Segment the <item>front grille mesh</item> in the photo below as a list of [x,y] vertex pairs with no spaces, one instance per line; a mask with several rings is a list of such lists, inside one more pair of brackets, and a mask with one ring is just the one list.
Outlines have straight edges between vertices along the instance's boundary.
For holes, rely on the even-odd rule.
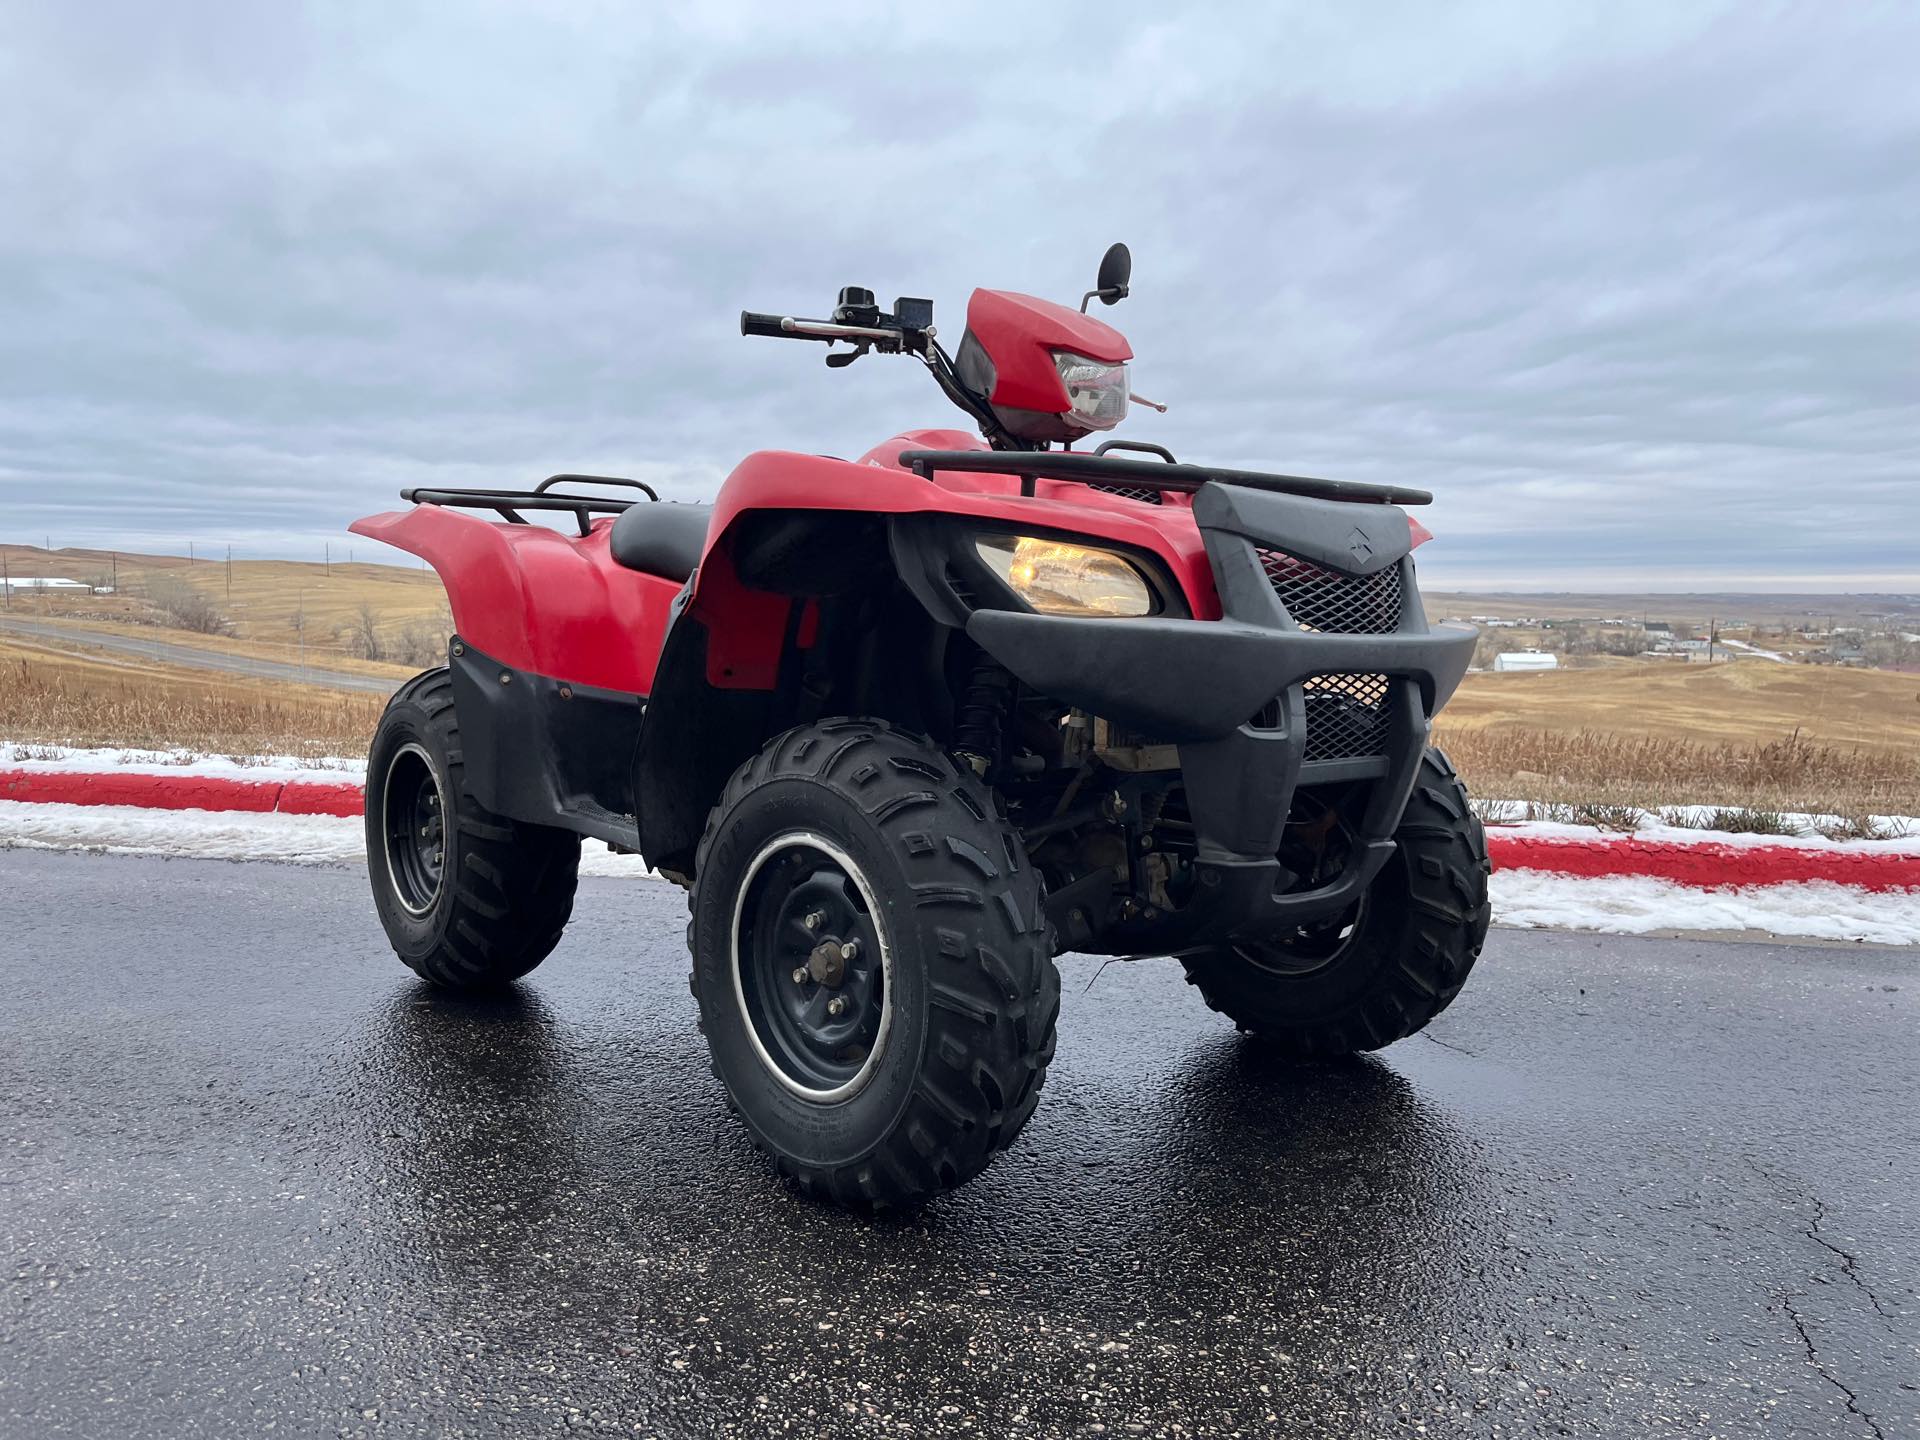
[[1143,503],[1155,505],[1162,505],[1162,492],[1156,488],[1128,486],[1124,485],[1098,482],[1089,482],[1089,488]]
[[1309,677],[1303,684],[1306,735],[1303,759],[1311,761],[1377,757],[1386,753],[1389,728],[1388,698],[1392,690],[1386,676],[1377,674],[1322,674]]
[[1257,551],[1263,568],[1285,610],[1302,629],[1331,634],[1388,634],[1399,628],[1402,599],[1401,566],[1397,563],[1366,577],[1349,577],[1278,550],[1259,547]]

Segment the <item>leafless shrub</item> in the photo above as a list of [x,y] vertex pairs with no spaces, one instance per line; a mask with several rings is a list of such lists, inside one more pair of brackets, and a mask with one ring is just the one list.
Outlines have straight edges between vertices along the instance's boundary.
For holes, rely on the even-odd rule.
[[358,608],[343,637],[350,652],[365,660],[380,661],[387,658],[387,647],[380,633],[378,619],[370,603],[363,602]]
[[403,624],[391,637],[388,658],[399,663],[426,668],[445,663],[451,629],[451,620],[449,616],[436,619],[417,619]]
[[201,634],[226,636],[234,633],[232,622],[216,607],[211,597],[185,580],[164,573],[151,576],[146,583],[147,598],[169,624],[177,628]]

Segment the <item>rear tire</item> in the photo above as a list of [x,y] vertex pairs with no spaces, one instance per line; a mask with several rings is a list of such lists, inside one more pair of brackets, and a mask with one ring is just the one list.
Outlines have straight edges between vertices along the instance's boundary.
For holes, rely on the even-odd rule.
[[1490,869],[1483,826],[1469,806],[1467,792],[1443,752],[1429,748],[1395,838],[1398,850],[1370,885],[1344,938],[1315,950],[1263,944],[1221,947],[1184,958],[1188,982],[1198,987],[1207,1004],[1284,1056],[1305,1061],[1378,1048],[1419,1032],[1454,1000],[1481,951],[1491,915],[1487,888]]
[[1059,989],[1037,874],[982,781],[935,746],[874,720],[833,720],[797,728],[776,738],[734,775],[708,818],[690,898],[692,983],[716,1074],[758,1146],[806,1193],[862,1209],[910,1207],[971,1178],[1014,1139],[1034,1109],[1054,1048]]
[[580,837],[568,831],[513,821],[484,809],[464,788],[462,751],[449,671],[443,667],[415,676],[392,697],[377,728],[369,753],[365,809],[367,860],[377,911],[397,956],[421,977],[445,988],[479,990],[505,985],[535,968],[556,946],[571,912],[578,871]]

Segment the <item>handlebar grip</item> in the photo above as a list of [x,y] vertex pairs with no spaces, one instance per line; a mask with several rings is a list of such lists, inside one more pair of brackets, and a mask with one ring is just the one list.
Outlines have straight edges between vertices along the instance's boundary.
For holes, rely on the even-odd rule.
[[746,311],[741,311],[741,335],[775,338],[812,339],[816,337],[799,334],[782,328],[783,316]]

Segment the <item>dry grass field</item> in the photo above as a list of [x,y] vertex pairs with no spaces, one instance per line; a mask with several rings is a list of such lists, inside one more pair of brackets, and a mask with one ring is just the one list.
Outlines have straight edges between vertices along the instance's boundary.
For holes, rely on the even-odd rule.
[[54,646],[0,633],[0,740],[146,748],[184,747],[219,754],[352,755],[363,753],[385,701],[379,696],[252,679],[137,660],[121,655],[88,655],[64,644]]
[[1920,751],[1920,675],[1744,660],[1708,666],[1660,661],[1621,661],[1593,668],[1541,673],[1471,673],[1442,717],[1448,730],[1520,728],[1565,732],[1587,730],[1666,739],[1765,742],[1799,731],[1804,738],[1824,743]]
[[368,611],[384,633],[396,633],[411,622],[435,622],[445,615],[445,594],[437,576],[425,568],[367,563],[322,565],[303,562],[251,560],[222,561],[78,549],[47,550],[14,545],[0,545],[8,572],[14,577],[57,577],[95,586],[118,582],[114,595],[22,592],[11,597],[16,614],[71,616],[117,625],[147,625],[158,619],[147,595],[154,581],[186,583],[205,595],[238,639],[297,647],[303,638],[310,654],[350,651],[350,637]]

